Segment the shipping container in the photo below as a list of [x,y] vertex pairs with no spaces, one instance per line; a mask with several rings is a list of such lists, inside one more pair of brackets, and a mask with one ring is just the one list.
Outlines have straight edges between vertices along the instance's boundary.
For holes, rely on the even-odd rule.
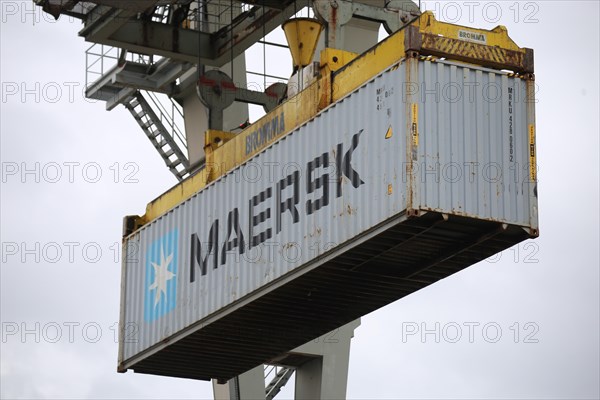
[[508,72],[432,58],[407,57],[383,72],[177,206],[124,238],[119,370],[200,379],[229,379],[338,327],[435,282],[526,239],[538,236],[533,81]]

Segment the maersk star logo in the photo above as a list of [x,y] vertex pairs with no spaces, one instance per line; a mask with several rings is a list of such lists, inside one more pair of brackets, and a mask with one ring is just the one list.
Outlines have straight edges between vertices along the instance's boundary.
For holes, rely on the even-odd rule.
[[166,314],[175,308],[176,304],[177,278],[177,266],[178,230],[173,230],[152,243],[149,248],[146,255],[145,297],[144,308],[144,319],[150,322],[155,320]]

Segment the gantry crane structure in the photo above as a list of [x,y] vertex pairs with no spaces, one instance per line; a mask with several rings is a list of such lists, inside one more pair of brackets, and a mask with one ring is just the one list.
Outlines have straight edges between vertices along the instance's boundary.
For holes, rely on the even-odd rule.
[[[93,44],[86,53],[86,96],[105,101],[109,111],[121,104],[128,110],[179,183],[149,204],[144,215],[124,218],[124,243],[145,243],[149,255],[154,243],[170,237],[171,222],[193,239],[180,249],[187,255],[190,281],[173,280],[194,295],[169,304],[184,310],[170,316],[195,313],[196,321],[147,319],[148,344],[126,348],[120,339],[119,370],[212,380],[215,399],[273,398],[296,372],[296,398],[345,399],[350,343],[361,316],[522,241],[538,236],[533,51],[516,45],[502,25],[488,31],[438,22],[430,11],[422,13],[413,1],[261,0],[242,2],[230,0],[152,0],[120,1],[34,0],[48,13],[82,19],[81,37]],[[213,252],[213,277],[206,268],[211,249],[202,261],[198,231],[208,237],[208,248],[218,247],[218,216],[212,226],[188,226],[189,215],[203,194],[224,192],[235,201],[239,187],[225,176],[250,160],[287,147],[308,145],[311,137],[321,138],[312,121],[333,120],[333,125],[350,112],[358,130],[345,153],[341,142],[305,164],[309,171],[325,166],[331,156],[338,175],[333,181],[308,178],[305,188],[308,194],[321,187],[325,200],[329,184],[335,185],[337,202],[317,219],[312,213],[330,201],[308,200],[304,209],[314,220],[315,232],[290,228],[289,236],[309,247],[318,235],[360,228],[363,216],[351,204],[371,207],[371,201],[342,191],[343,184],[358,190],[364,183],[352,166],[352,155],[365,129],[373,147],[382,146],[378,155],[394,166],[380,172],[375,159],[361,165],[378,185],[372,201],[391,214],[325,250],[274,280],[267,272],[256,286],[240,296],[228,281],[213,289],[225,300],[221,308],[200,309],[208,291],[194,285],[196,264],[206,282],[228,267],[227,280],[239,279],[240,264],[217,269],[218,250]],[[494,183],[472,172],[468,180],[441,183],[414,175],[420,159],[427,164],[459,157],[464,165],[495,164],[514,174],[516,158],[525,166],[525,178]],[[145,275],[143,262],[124,260],[121,325],[140,316],[140,292],[162,287],[166,294],[167,265]],[[418,96],[419,80],[461,89],[472,84],[497,84],[502,88],[502,102],[493,102],[481,95],[451,111],[452,105]],[[299,180],[292,173],[277,182],[278,196],[288,186],[295,191],[289,200],[272,202],[279,216],[288,211],[293,224],[299,221],[298,204]],[[273,197],[270,187],[247,200],[249,235],[259,246],[269,229],[253,237],[253,227],[269,219],[271,208],[256,213],[253,207]],[[222,252],[245,246],[236,202],[227,217],[229,228]],[[279,63],[280,57],[267,57],[266,47],[288,48],[292,58],[289,75],[270,73],[269,67]],[[253,46],[263,46],[261,72],[250,67]],[[249,104],[262,107],[266,116],[250,122]],[[288,43],[272,41],[270,34],[281,25]],[[353,99],[364,99],[370,110],[348,109]],[[140,276],[154,276],[157,282],[139,291]],[[378,43],[381,26],[390,36]],[[154,335],[159,327],[166,328],[170,335]],[[233,229],[237,237],[228,241]],[[238,331],[246,324],[249,332]]]

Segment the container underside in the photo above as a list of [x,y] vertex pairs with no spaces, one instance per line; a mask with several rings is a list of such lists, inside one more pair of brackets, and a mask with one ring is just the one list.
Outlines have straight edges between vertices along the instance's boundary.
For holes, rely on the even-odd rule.
[[371,238],[240,308],[134,364],[125,363],[120,367],[132,369],[136,372],[176,377],[206,380],[213,378],[227,380],[263,363],[267,363],[290,350],[388,304],[514,245],[530,237],[523,227],[451,215],[446,220],[440,213],[428,213],[418,217],[405,219]]

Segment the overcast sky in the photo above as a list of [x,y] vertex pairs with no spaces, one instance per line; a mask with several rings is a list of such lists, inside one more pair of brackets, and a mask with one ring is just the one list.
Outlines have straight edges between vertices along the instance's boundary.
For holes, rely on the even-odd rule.
[[[540,238],[519,245],[364,317],[352,344],[347,398],[599,398],[599,116],[599,2],[548,1],[515,3],[511,1],[493,3],[423,2],[425,8],[439,11],[437,18],[488,29],[502,23],[519,46],[535,49],[537,93],[537,143],[538,147]],[[114,336],[119,313],[121,217],[144,212],[145,205],[176,182],[131,116],[122,106],[108,113],[102,103],[84,99],[85,49],[90,45],[77,36],[80,24],[65,17],[56,23],[38,9],[33,15],[31,1],[1,1],[1,150],[2,172],[1,207],[1,309],[2,331],[0,371],[1,398],[213,398],[210,383],[116,372],[117,346]],[[407,326],[435,330],[437,323],[441,334],[458,325],[463,330],[459,341],[442,334],[437,344],[434,334],[406,336]],[[486,324],[502,329],[496,341],[482,330]],[[292,384],[280,398],[290,398]],[[469,324],[475,327],[469,339]]]

